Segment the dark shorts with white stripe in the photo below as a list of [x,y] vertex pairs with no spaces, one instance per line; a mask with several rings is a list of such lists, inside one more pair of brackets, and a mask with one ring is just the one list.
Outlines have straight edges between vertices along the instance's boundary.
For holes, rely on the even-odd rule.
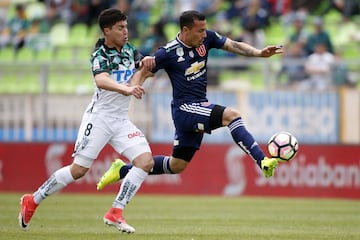
[[203,137],[204,133],[211,133],[212,130],[222,127],[222,118],[225,107],[207,102],[200,103],[186,103],[179,106],[172,106],[172,115],[175,127],[175,132],[173,150],[173,156],[179,158],[190,161],[192,157],[195,153],[200,147]]

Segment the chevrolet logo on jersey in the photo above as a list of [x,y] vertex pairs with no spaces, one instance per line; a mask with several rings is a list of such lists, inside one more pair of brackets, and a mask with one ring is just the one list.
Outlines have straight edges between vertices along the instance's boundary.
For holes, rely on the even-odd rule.
[[200,62],[197,61],[193,63],[190,67],[186,69],[185,74],[185,76],[188,76],[189,75],[198,73],[203,67],[204,69],[205,64],[205,61],[202,61]]

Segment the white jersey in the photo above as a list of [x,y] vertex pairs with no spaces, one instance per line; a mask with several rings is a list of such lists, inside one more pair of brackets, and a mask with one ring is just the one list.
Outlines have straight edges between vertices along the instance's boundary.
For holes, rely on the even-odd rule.
[[[91,61],[92,71],[94,76],[102,72],[108,72],[112,79],[119,84],[128,84],[136,69],[136,67],[142,56],[138,52],[133,46],[128,43],[123,46],[121,53],[116,50],[117,49],[105,47],[103,39],[99,39],[90,61]],[[98,88],[96,88],[91,102],[87,107],[86,112],[90,113],[100,113],[104,116],[110,116],[114,118],[122,118],[120,119],[128,118],[128,109],[131,98],[130,96],[126,96],[119,93]]]
[[[73,156],[80,155],[86,158],[75,158],[74,162],[83,167],[89,168],[100,152],[106,144],[110,144],[116,151],[126,157],[131,161],[142,153],[151,152],[149,145],[144,135],[128,118],[128,110],[131,96],[126,96],[119,93],[98,88],[96,88],[91,102],[88,106],[83,116],[76,143]],[[128,84],[142,56],[129,44],[125,44],[120,53],[115,49],[111,49],[105,46],[103,39],[99,39],[91,58],[92,71],[94,75],[104,72],[108,72],[112,79],[119,84]]]

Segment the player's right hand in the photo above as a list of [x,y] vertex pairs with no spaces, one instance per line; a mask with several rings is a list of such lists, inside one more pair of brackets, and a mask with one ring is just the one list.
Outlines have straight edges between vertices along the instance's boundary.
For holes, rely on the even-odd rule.
[[140,63],[140,67],[145,69],[146,71],[150,71],[154,68],[156,64],[155,61],[155,57],[147,56],[143,58]]
[[142,86],[136,85],[132,86],[128,86],[128,90],[127,90],[125,95],[133,95],[135,98],[140,99],[141,99],[143,94],[145,94],[145,90]]

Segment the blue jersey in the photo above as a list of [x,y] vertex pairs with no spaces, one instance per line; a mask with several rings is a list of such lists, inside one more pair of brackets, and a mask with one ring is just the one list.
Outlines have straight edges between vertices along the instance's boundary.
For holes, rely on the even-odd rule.
[[196,102],[196,103],[203,102],[207,102],[207,62],[209,50],[212,48],[220,48],[224,45],[226,38],[213,31],[207,30],[206,32],[207,36],[201,46],[197,48],[187,46],[177,38],[155,52],[156,67],[153,69],[153,73],[157,72],[160,69],[164,69],[170,78],[173,90],[173,104],[177,105],[177,106],[183,103]]

